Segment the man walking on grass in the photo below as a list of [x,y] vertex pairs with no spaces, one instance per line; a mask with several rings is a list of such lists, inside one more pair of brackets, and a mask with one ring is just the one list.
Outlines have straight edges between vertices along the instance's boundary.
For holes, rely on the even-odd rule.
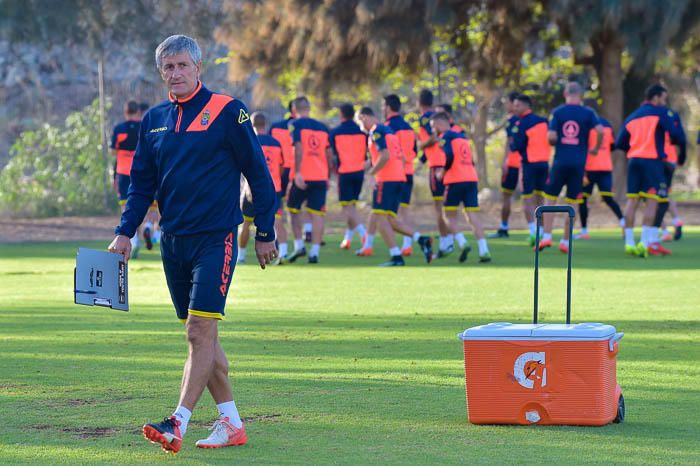
[[236,243],[237,226],[242,220],[239,202],[241,173],[245,176],[255,199],[256,253],[262,269],[276,258],[274,219],[277,204],[274,186],[260,145],[251,125],[247,108],[239,100],[209,91],[200,83],[201,51],[195,39],[180,34],[168,38],[157,47],[155,54],[157,67],[169,91],[169,100],[150,109],[143,118],[131,172],[131,182],[124,212],[109,250],[129,257],[131,246],[129,239],[141,223],[157,191],[162,217],[161,254],[168,287],[178,318],[185,324],[189,351],[182,380],[179,402],[173,414],[162,421],[143,425],[144,436],[168,452],[179,452],[192,412],[206,387],[217,404],[219,415],[208,438],[197,442],[197,448],[215,448],[246,444],[247,436],[233,398],[228,375],[228,361],[218,338],[218,321],[224,318],[224,307],[236,261],[237,251]]

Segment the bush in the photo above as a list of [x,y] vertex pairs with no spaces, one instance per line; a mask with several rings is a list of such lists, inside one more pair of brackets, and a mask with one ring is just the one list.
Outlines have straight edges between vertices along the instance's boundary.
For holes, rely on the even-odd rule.
[[76,215],[90,215],[112,213],[117,210],[116,196],[109,196],[109,206],[104,206],[105,172],[106,168],[103,159],[100,132],[99,107],[97,99],[83,110],[69,115],[62,126],[44,125],[36,130],[23,132],[10,149],[10,161],[0,173],[0,210],[33,217]]

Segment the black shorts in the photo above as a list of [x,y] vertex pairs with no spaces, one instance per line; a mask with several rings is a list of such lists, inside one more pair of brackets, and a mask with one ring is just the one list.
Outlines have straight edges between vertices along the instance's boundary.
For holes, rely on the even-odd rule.
[[556,201],[563,187],[566,186],[566,194],[565,201],[569,203],[581,203],[583,199],[583,181],[585,170],[585,166],[559,165],[552,166],[544,193],[545,198]]
[[339,203],[342,205],[356,204],[358,202],[361,192],[364,180],[364,171],[358,171],[356,172],[343,173],[338,175],[338,191]]
[[287,206],[290,213],[297,213],[301,211],[302,204],[306,201],[306,210],[310,213],[317,215],[325,215],[326,209],[327,181],[306,181],[306,189],[300,190],[292,180],[287,201]]
[[404,207],[408,207],[411,202],[413,186],[413,182],[414,176],[411,174],[406,174],[406,182],[404,182],[400,198],[400,206]]
[[389,215],[395,217],[397,216],[400,204],[400,200],[404,182],[394,181],[389,181],[385,182],[376,182],[373,193],[372,213],[378,214]]
[[543,195],[546,186],[549,173],[549,166],[547,162],[539,162],[535,163],[523,163],[522,166],[523,173],[522,178],[522,196],[525,200],[534,194]]
[[584,197],[590,197],[592,194],[595,186],[597,186],[600,196],[614,197],[613,188],[613,175],[611,171],[586,171],[583,184],[583,191]]
[[629,159],[628,164],[627,191],[627,197],[634,198],[641,197],[655,199],[663,202],[668,196],[668,192],[664,167],[664,162],[657,159],[646,159],[633,157]]
[[506,171],[503,174],[501,181],[501,191],[505,193],[514,193],[517,188],[519,177],[519,168],[511,167],[507,167]]
[[460,204],[463,204],[465,211],[479,211],[478,194],[478,182],[460,182],[458,183],[449,184],[445,186],[445,192],[444,211],[453,211],[459,209]]
[[676,166],[674,163],[664,162],[664,177],[666,182],[667,192],[670,193],[671,191],[672,182]]
[[117,174],[117,183],[119,200],[121,205],[124,205],[127,199],[128,192],[130,184],[130,175]]
[[442,180],[438,180],[436,176],[436,172],[437,168],[445,168],[443,167],[430,167],[429,172],[429,179],[431,192],[433,201],[439,201],[444,199],[444,185]]
[[219,319],[223,319],[226,299],[231,282],[238,253],[236,231],[220,231],[186,236],[177,236],[162,232],[161,241],[161,254],[167,283],[177,316],[183,322],[191,315]]

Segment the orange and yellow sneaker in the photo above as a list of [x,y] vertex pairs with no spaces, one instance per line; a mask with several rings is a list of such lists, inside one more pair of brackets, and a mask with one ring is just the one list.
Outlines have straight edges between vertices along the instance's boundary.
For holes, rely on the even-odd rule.
[[[546,248],[552,247],[552,240],[550,239],[541,239],[539,243],[539,250],[541,251]],[[533,250],[535,249],[533,246]]]
[[368,247],[366,248],[364,247],[356,251],[356,255],[362,257],[368,257],[373,256],[374,252],[372,247]]
[[672,251],[664,247],[659,243],[653,243],[648,245],[648,251],[649,255],[656,256],[663,255],[661,256],[671,255]]
[[232,446],[239,446],[247,443],[247,435],[243,423],[240,428],[236,428],[230,421],[229,417],[219,417],[210,429],[212,431],[208,438],[196,441],[196,447],[201,448],[220,448]]
[[340,249],[346,250],[350,249],[351,245],[351,240],[345,239],[343,239],[340,244]]
[[412,246],[410,246],[401,249],[401,255],[405,257],[411,256],[413,254],[413,250]]
[[164,451],[174,453],[179,452],[182,442],[182,436],[180,430],[181,423],[174,415],[158,423],[150,423],[143,426],[143,434],[146,439],[155,444],[159,444]]

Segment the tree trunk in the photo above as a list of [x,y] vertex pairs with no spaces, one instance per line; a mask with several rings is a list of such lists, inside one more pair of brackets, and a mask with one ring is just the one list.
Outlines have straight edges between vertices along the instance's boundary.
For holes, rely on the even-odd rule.
[[[620,129],[624,120],[623,110],[624,106],[623,73],[621,63],[623,47],[622,43],[617,37],[613,37],[609,40],[603,41],[599,47],[595,47],[596,52],[600,54],[600,66],[598,72],[602,102],[601,114],[610,121],[616,134]],[[623,152],[615,151],[613,155],[615,197],[620,203],[625,199],[627,162]]]
[[488,175],[488,167],[486,153],[486,144],[488,136],[487,126],[488,124],[489,111],[493,97],[493,90],[485,88],[480,88],[477,92],[479,99],[474,120],[472,137],[476,154],[476,158],[475,163],[481,187],[490,187]]

